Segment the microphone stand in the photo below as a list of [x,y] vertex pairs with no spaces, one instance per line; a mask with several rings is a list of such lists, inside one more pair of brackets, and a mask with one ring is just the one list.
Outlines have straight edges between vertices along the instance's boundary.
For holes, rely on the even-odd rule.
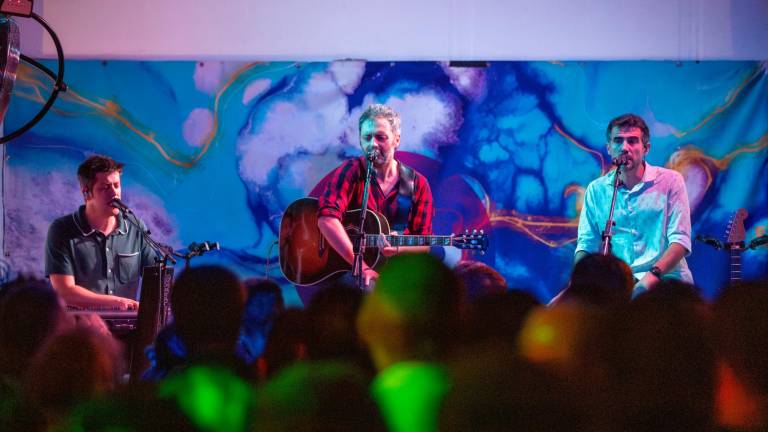
[[187,253],[182,255],[174,253],[175,255],[180,257],[185,260],[185,270],[189,269],[190,265],[191,258],[204,255],[206,252],[210,252],[212,250],[220,250],[220,246],[218,242],[205,241],[200,244],[194,242],[190,244],[187,248]]
[[747,247],[748,248],[753,250],[760,246],[764,245],[764,244],[768,243],[768,235],[764,234],[764,235],[755,238],[751,240]]
[[148,361],[144,354],[144,347],[151,344],[161,329],[172,321],[172,312],[170,302],[174,269],[166,264],[170,261],[174,266],[177,262],[172,255],[176,254],[170,246],[158,242],[151,237],[149,229],[142,226],[136,215],[127,207],[118,202],[116,206],[113,201],[113,206],[119,209],[125,219],[139,231],[144,241],[158,253],[162,255],[162,259],[156,257],[154,265],[143,267],[141,289],[136,328],[130,343],[130,382],[137,382],[141,374],[149,365]]
[[600,254],[605,255],[611,255],[611,239],[613,235],[613,227],[615,224],[613,218],[616,200],[618,186],[619,186],[621,168],[624,164],[618,163],[616,168],[614,177],[614,181],[612,197],[608,219],[607,219],[604,231],[602,233],[602,240],[600,248]]
[[158,242],[151,237],[150,229],[142,227],[138,219],[133,212],[126,208],[120,208],[121,211],[126,220],[136,227],[140,232],[145,242],[153,249],[157,252],[162,255],[162,259],[156,259],[156,262],[166,265],[169,260],[173,266],[177,263],[173,256],[183,257],[176,253],[171,246]]
[[359,234],[353,243],[353,251],[354,255],[353,262],[353,276],[356,277],[358,287],[361,291],[366,289],[365,281],[363,272],[364,254],[366,246],[365,235],[365,222],[367,214],[367,204],[369,196],[370,180],[373,173],[373,155],[366,156],[367,163],[361,209],[360,222],[358,232]]

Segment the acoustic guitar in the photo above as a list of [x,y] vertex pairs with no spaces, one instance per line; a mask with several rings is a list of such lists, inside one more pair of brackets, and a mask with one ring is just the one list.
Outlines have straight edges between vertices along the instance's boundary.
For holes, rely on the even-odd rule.
[[[351,266],[328,244],[318,228],[317,223],[318,200],[314,198],[302,198],[292,203],[285,211],[280,225],[279,240],[279,257],[281,269],[287,280],[297,285],[314,285],[332,277],[351,270]],[[489,245],[487,235],[482,231],[465,232],[459,235],[390,235],[390,227],[388,221],[381,213],[368,209],[364,225],[365,244],[364,261],[374,269],[385,261],[385,257],[381,254],[382,236],[392,246],[452,246],[462,249],[485,251]],[[359,229],[361,210],[353,210],[345,213],[342,219],[342,224],[354,244],[360,237]]]

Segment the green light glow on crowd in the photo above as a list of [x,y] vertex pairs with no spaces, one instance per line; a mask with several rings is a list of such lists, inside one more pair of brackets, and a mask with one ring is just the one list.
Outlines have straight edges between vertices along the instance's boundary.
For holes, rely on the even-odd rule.
[[158,391],[160,397],[172,398],[176,400],[184,413],[192,419],[194,423],[205,430],[225,432],[246,430],[248,415],[252,402],[252,392],[250,386],[232,372],[223,368],[204,366],[194,366],[178,374],[172,376],[162,382]]

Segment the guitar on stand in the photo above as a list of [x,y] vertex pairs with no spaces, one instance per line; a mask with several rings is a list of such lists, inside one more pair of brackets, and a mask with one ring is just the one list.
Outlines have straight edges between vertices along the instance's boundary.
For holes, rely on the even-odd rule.
[[768,235],[764,235],[752,239],[749,243],[745,243],[745,234],[744,221],[748,216],[748,212],[743,208],[739,208],[731,217],[726,229],[725,238],[724,242],[709,236],[697,235],[696,240],[711,246],[718,250],[723,249],[729,251],[729,283],[732,285],[741,281],[742,277],[741,266],[741,254],[747,249],[754,249],[764,244],[768,243]]
[[[351,270],[351,266],[327,243],[317,227],[318,200],[314,198],[302,198],[292,203],[284,212],[280,227],[279,238],[279,256],[281,269],[287,280],[296,285],[314,285],[336,275],[340,275]],[[362,210],[346,211],[341,222],[350,238],[354,240],[364,235],[366,248],[364,259],[368,265],[375,268],[383,263],[385,258],[379,249],[382,245],[382,236],[392,246],[452,246],[462,249],[484,252],[488,246],[488,239],[485,233],[477,230],[457,235],[390,235],[390,227],[386,218],[380,213],[368,209],[365,220],[364,233],[360,234],[359,223]]]

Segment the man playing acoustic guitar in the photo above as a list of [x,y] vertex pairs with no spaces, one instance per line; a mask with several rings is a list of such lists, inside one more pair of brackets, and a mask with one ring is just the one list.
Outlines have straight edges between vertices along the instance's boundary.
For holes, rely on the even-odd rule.
[[[354,259],[353,245],[341,222],[345,210],[361,209],[367,161],[367,157],[372,157],[374,174],[371,179],[367,207],[384,215],[395,232],[412,235],[432,235],[433,202],[431,190],[425,177],[396,159],[394,155],[400,144],[400,115],[387,105],[375,104],[369,106],[361,115],[359,121],[360,143],[364,156],[346,161],[334,170],[324,192],[319,199],[318,228],[330,245],[351,265]],[[382,250],[383,256],[390,256],[403,251],[428,252],[429,246],[411,246],[396,248],[387,244]],[[378,273],[363,262],[363,278],[366,286],[378,277]]]

